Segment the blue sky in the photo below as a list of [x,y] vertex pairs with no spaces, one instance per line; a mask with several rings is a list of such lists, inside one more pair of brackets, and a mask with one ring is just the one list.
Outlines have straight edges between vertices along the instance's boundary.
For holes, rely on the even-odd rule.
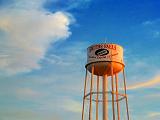
[[121,44],[124,48],[124,57],[125,61],[129,99],[129,105],[130,115],[132,119],[143,120],[156,120],[160,119],[160,107],[159,103],[160,97],[160,74],[159,63],[160,57],[159,47],[160,41],[160,16],[159,12],[160,0],[73,0],[0,0],[0,120],[67,120],[75,120],[81,119],[81,114],[83,90],[83,85],[85,73],[86,55],[86,48],[92,44],[106,42]]

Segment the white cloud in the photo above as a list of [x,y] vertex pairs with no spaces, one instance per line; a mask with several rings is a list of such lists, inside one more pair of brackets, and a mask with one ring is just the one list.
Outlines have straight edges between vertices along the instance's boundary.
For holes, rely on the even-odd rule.
[[160,83],[160,76],[158,75],[156,76],[150,80],[145,82],[140,83],[133,85],[127,87],[128,90],[138,89],[141,88],[152,87]]
[[69,25],[70,25],[72,21],[71,16],[70,14],[59,11],[54,13],[50,13],[44,10],[45,9],[40,9],[42,4],[45,1],[41,1],[35,0],[34,2],[26,0],[22,1],[17,0],[13,5],[12,3],[12,7],[9,7],[1,9],[0,14],[0,29],[3,35],[3,40],[1,37],[0,49],[1,47],[1,53],[3,56],[1,60],[0,58],[0,67],[1,71],[2,69],[12,74],[13,73],[30,71],[33,69],[39,69],[40,67],[39,61],[44,58],[46,52],[51,43],[53,43],[59,40],[66,39],[71,33],[69,30]]

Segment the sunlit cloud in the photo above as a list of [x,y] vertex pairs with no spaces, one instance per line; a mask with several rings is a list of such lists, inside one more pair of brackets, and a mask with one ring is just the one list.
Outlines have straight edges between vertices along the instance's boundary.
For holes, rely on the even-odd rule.
[[40,69],[41,67],[39,61],[45,58],[45,54],[50,46],[50,44],[67,38],[72,34],[69,30],[69,26],[71,23],[73,19],[73,17],[68,13],[63,12],[59,11],[52,13],[48,12],[41,8],[41,3],[42,5],[43,1],[38,2],[40,1],[33,2],[25,0],[26,1],[15,1],[15,3],[10,5],[13,7],[10,7],[2,8],[0,12],[0,31],[1,31],[3,35],[1,39],[1,41],[2,41],[0,45],[1,49],[1,54],[3,54],[3,59],[1,56],[0,63],[0,69],[9,73],[12,74],[20,72],[26,72],[30,71],[34,69]]
[[149,81],[143,82],[133,85],[127,87],[128,90],[139,89],[141,88],[152,87],[160,83],[160,76],[158,75],[156,76],[150,80]]

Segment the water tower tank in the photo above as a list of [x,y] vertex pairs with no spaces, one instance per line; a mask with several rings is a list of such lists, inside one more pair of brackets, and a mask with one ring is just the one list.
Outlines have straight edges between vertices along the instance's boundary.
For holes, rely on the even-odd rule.
[[89,47],[88,46],[87,53],[87,66],[86,64],[87,69],[91,72],[91,67],[94,63],[94,74],[97,75],[102,76],[106,74],[109,76],[111,75],[111,64],[110,64],[112,61],[113,73],[114,74],[115,74],[119,72],[124,68],[123,55],[123,49],[120,45],[114,44],[95,44],[97,45],[93,45]]
[[125,72],[124,67],[125,67],[123,59],[123,48],[119,45],[115,44],[111,44],[103,43],[102,44],[98,44],[89,46],[87,49],[87,57],[86,72],[84,86],[83,106],[82,107],[82,120],[130,120],[129,113],[128,102],[128,98],[126,90],[127,90],[126,83]]

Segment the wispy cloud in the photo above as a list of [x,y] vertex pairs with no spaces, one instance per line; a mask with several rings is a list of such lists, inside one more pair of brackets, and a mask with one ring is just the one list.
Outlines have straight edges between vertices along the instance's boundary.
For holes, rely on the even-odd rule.
[[152,20],[148,20],[143,22],[142,25],[146,28],[144,29],[148,29],[149,30],[149,34],[151,34],[153,38],[160,38],[160,31],[159,27],[160,23],[160,19],[158,18],[159,19]]
[[155,117],[159,116],[160,118],[160,112],[152,112],[147,115],[150,117]]
[[7,112],[1,109],[0,110],[0,119],[3,120],[29,120],[27,119],[32,120],[45,120],[43,119],[48,120],[62,120],[60,115],[58,115],[54,113],[50,113],[42,112],[44,113],[39,113],[36,111],[30,110],[32,109],[26,109],[28,110],[24,109],[21,109],[21,110],[17,108],[10,108],[12,109],[8,109]]
[[149,25],[153,25],[159,22],[160,22],[160,19],[156,19],[154,20],[147,20],[143,22],[142,21],[142,25],[148,26]]
[[47,62],[51,64],[56,64],[62,66],[68,66],[72,64],[71,62],[66,61],[66,58],[65,60],[60,56],[52,54],[50,56],[46,57],[43,61]]
[[156,38],[160,38],[160,31],[154,31],[153,33],[153,37]]
[[17,98],[27,99],[25,98],[30,99],[36,98],[42,95],[41,93],[30,88],[19,88],[17,89],[16,89],[15,93]]
[[133,85],[127,87],[128,90],[138,89],[142,88],[151,87],[160,83],[160,75],[158,75],[156,76],[150,80],[145,82],[140,83]]
[[65,2],[62,0],[48,0],[45,2],[45,6],[53,10],[53,11],[58,10],[65,10],[66,11],[74,9],[82,9],[87,8],[90,4],[92,0],[65,0]]
[[148,21],[144,21],[142,24],[142,25],[147,26],[147,25],[151,25],[155,22],[149,20]]
[[60,106],[62,108],[67,111],[73,112],[77,112],[80,113],[82,108],[81,103],[72,99],[69,98],[65,98],[65,99]]
[[1,51],[1,53],[3,53],[3,59],[0,60],[0,69],[12,74],[13,73],[30,71],[33,69],[38,69],[41,67],[39,63],[40,60],[44,58],[46,52],[51,43],[64,39],[66,39],[71,33],[69,30],[69,26],[72,22],[72,18],[70,14],[59,11],[55,12],[56,13],[51,13],[44,10],[41,5],[43,4],[44,0],[40,1],[34,1],[34,2],[26,0],[20,2],[20,1],[16,0],[10,7],[2,8],[0,12],[0,29],[3,35],[2,41],[0,45]]

